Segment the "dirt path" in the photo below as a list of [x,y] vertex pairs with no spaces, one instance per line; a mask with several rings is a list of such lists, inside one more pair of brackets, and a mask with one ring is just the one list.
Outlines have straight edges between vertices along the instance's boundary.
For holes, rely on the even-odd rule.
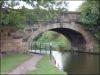
[[36,65],[38,61],[42,58],[42,55],[36,54],[34,54],[33,57],[32,57],[28,60],[24,62],[16,68],[9,73],[8,72],[9,75],[12,74],[10,75],[15,74],[23,74],[27,73],[27,71],[35,70],[36,69]]

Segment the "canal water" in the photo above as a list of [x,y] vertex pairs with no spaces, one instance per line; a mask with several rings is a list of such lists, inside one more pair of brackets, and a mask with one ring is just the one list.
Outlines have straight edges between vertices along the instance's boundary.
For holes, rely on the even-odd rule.
[[84,53],[79,53],[81,54],[77,53],[63,52],[62,54],[62,58],[63,62],[62,60],[63,64],[63,70],[69,74],[91,74],[89,75],[93,74],[96,75],[100,75],[100,55],[96,55]]
[[[61,70],[62,70],[68,73],[69,74],[77,74],[75,75],[79,74],[79,75],[83,74],[92,75],[92,74],[96,75],[100,75],[100,55],[91,54],[85,53],[70,52],[66,52],[52,51],[52,55],[55,61],[56,61],[56,65],[55,63],[56,67],[57,67]],[[41,50],[41,53],[46,54],[50,54],[50,51],[48,50],[49,51]],[[37,51],[33,50],[30,50],[30,52],[33,52],[40,53],[40,50],[35,50]]]

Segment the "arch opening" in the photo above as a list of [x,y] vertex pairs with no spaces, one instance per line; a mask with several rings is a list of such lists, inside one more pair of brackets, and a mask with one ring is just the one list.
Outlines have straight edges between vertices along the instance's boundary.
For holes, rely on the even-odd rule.
[[82,50],[86,49],[85,44],[86,46],[86,41],[84,37],[83,38],[82,34],[74,30],[66,28],[53,28],[55,29],[51,29],[49,30],[54,31],[62,34],[67,38],[68,38],[71,43],[71,47],[74,49]]
[[53,50],[61,51],[64,50],[70,50],[71,48],[71,43],[67,37],[66,37],[61,33],[55,31],[47,30],[47,31],[40,33],[37,37],[33,39],[34,42],[45,43],[51,44]]

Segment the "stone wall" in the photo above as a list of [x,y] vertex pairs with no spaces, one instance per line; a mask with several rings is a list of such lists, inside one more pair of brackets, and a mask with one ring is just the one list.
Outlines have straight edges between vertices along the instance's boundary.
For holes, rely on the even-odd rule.
[[[81,25],[75,22],[77,21],[74,21],[78,19],[77,18],[79,15],[79,13],[75,13],[69,12],[71,13],[66,13],[60,18],[61,20],[60,24],[59,22],[57,23],[46,23],[39,21],[41,22],[35,25],[39,27],[32,26],[34,27],[26,27],[25,32],[25,34],[21,33],[23,34],[20,34],[21,32],[16,33],[16,29],[9,27],[7,27],[2,30],[0,30],[0,50],[5,51],[17,51],[28,50],[32,42],[32,39],[39,35],[41,33],[47,31],[51,29],[58,28],[64,28],[71,29],[75,31],[81,33],[79,34],[83,34],[82,35],[86,41],[86,48],[88,49],[92,48],[94,40],[93,39],[88,33],[89,32],[85,31],[84,27]],[[25,41],[23,43],[23,39],[27,41]],[[35,30],[32,29],[36,28],[35,29]],[[17,34],[17,38],[16,36]],[[66,21],[68,22],[65,22]]]
[[12,31],[13,33],[12,28],[5,28],[1,30],[0,31],[0,48],[1,52],[5,52],[6,50],[6,52],[10,51],[14,51],[17,52],[21,50],[22,52],[23,48],[23,45],[22,38],[18,38],[18,39],[13,38],[12,34],[11,36]]

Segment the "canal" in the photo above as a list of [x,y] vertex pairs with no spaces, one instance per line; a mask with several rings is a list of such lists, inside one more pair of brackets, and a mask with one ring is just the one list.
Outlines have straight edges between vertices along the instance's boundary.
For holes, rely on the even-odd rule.
[[73,52],[75,53],[68,52],[64,52],[62,53],[63,67],[64,65],[63,70],[69,74],[92,74],[99,75],[100,73],[100,60],[99,62],[100,58],[100,55],[96,55],[84,53],[77,53]]
[[[56,64],[56,68],[57,67],[61,70],[65,71],[66,72],[69,74],[80,74],[78,75],[83,74],[91,75],[92,74],[96,75],[100,75],[100,70],[99,72],[100,68],[100,55],[98,54],[93,54],[83,53],[73,52],[69,52],[63,51],[65,52],[57,51],[52,50],[52,56],[56,62],[55,66]],[[44,54],[50,54],[50,51],[49,50],[45,51],[46,50],[41,50],[41,53]],[[35,50],[37,51],[33,50],[30,50],[30,52],[33,52],[40,53],[40,50]]]

